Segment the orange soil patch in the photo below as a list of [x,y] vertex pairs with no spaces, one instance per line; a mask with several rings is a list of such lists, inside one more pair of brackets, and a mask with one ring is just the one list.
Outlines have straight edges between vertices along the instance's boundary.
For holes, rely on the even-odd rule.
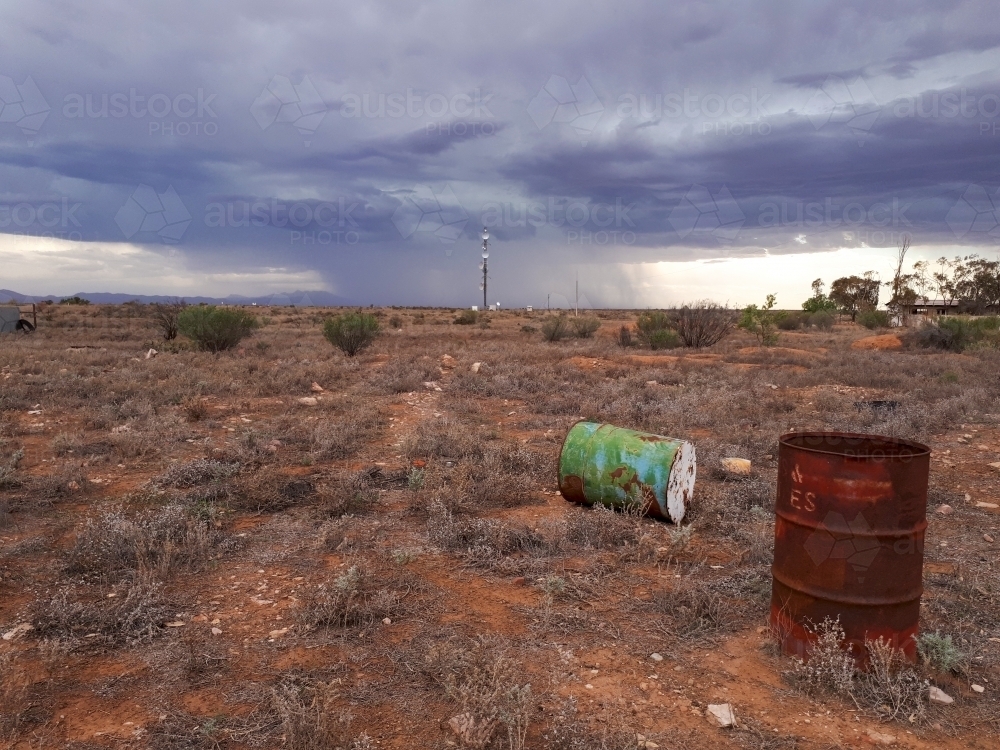
[[862,350],[897,350],[902,348],[902,342],[900,338],[893,334],[885,334],[862,338],[855,341],[851,344],[851,349]]

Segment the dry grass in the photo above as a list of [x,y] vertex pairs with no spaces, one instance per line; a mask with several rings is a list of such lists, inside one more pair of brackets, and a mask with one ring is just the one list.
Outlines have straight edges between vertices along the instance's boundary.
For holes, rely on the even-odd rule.
[[[793,662],[754,646],[769,603],[777,435],[792,428],[862,430],[916,438],[935,445],[930,502],[952,505],[953,516],[931,515],[925,556],[943,572],[927,572],[922,620],[924,671],[913,672],[873,645],[877,669],[837,682],[836,651],[791,679],[806,711],[820,701],[857,709],[863,725],[887,720],[952,750],[971,737],[993,744],[1000,731],[995,683],[1000,587],[995,555],[996,519],[973,502],[997,497],[988,461],[1000,439],[1000,353],[851,350],[856,328],[782,332],[781,349],[761,351],[740,331],[702,350],[642,351],[618,346],[616,332],[635,323],[634,313],[599,311],[603,326],[592,337],[546,342],[539,331],[544,315],[505,311],[490,316],[489,327],[452,325],[456,311],[373,310],[384,322],[400,317],[370,349],[346,359],[319,333],[326,311],[272,307],[253,341],[214,357],[178,341],[162,347],[149,320],[120,308],[46,309],[39,333],[0,346],[0,631],[29,620],[36,629],[0,646],[4,675],[0,727],[8,744],[80,748],[98,743],[80,716],[110,716],[123,727],[127,697],[152,717],[144,736],[120,741],[159,748],[444,746],[461,742],[448,720],[465,715],[468,738],[492,748],[625,749],[641,734],[663,747],[710,748],[726,741],[700,717],[686,717],[731,686],[741,726],[726,735],[734,745],[763,750],[794,747],[798,740],[769,722],[787,693],[766,686]],[[565,429],[582,417],[693,440],[700,460],[695,500],[681,528],[622,512],[568,505],[555,494],[555,461]],[[926,704],[924,675],[958,697],[946,710]],[[752,460],[752,474],[734,478],[718,467],[728,455]],[[794,726],[802,745],[824,746],[815,724]],[[52,723],[42,706],[66,705],[67,723]],[[866,400],[897,400],[896,410],[856,409]],[[985,680],[987,693],[971,697],[958,684]],[[662,695],[637,687],[656,669]],[[730,652],[738,657],[719,671],[711,659]],[[668,662],[654,668],[647,653],[656,648]],[[184,628],[164,627],[183,612]],[[743,679],[763,688],[735,690]],[[162,353],[146,361],[151,343]]]

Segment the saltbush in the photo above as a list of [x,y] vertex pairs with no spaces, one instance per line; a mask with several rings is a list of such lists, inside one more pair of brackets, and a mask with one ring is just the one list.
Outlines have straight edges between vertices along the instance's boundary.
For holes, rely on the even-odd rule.
[[191,339],[200,349],[216,353],[233,348],[243,339],[260,326],[255,316],[241,309],[232,307],[218,307],[210,305],[189,306],[180,312],[177,318],[177,327],[180,333]]
[[324,337],[348,356],[352,357],[371,345],[377,337],[380,331],[380,326],[378,320],[374,315],[359,312],[341,314],[328,319],[324,322],[323,331]]

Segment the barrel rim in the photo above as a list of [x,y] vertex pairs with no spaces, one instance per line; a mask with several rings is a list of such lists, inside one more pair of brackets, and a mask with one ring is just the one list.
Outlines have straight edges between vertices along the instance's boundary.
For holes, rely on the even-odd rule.
[[[900,458],[912,459],[930,455],[932,449],[925,444],[914,441],[875,434],[832,431],[795,431],[782,434],[779,438],[779,445],[786,448],[825,455],[829,455],[859,459],[870,458],[874,456],[850,454],[842,450],[828,449],[797,444],[793,439],[816,438],[841,438],[846,440],[869,441],[875,441],[885,446],[906,449],[907,453],[901,453]],[[890,457],[882,455],[883,459]]]

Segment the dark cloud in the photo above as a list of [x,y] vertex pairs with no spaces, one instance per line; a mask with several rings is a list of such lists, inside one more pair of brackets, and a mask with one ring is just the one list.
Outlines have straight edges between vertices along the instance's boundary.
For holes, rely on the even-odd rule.
[[[169,13],[112,0],[84,12],[56,2],[25,4],[9,11],[0,35],[0,100],[0,207],[26,206],[0,230],[18,235],[51,232],[100,243],[134,243],[183,256],[191,268],[232,271],[241,265],[317,273],[339,292],[358,300],[456,304],[475,291],[480,226],[489,224],[499,258],[496,274],[529,302],[559,267],[578,262],[611,270],[623,264],[820,252],[843,246],[891,246],[903,232],[925,247],[956,246],[993,251],[999,238],[968,217],[1000,212],[998,161],[1000,137],[1000,20],[986,2],[830,3],[789,11],[786,3],[673,4],[632,1],[584,8],[575,3],[330,3],[175,5]],[[60,207],[62,227],[42,225],[54,216],[49,204]],[[615,276],[612,297],[620,299],[627,278]],[[44,100],[32,99],[29,76]],[[43,123],[31,114],[49,108]]]

